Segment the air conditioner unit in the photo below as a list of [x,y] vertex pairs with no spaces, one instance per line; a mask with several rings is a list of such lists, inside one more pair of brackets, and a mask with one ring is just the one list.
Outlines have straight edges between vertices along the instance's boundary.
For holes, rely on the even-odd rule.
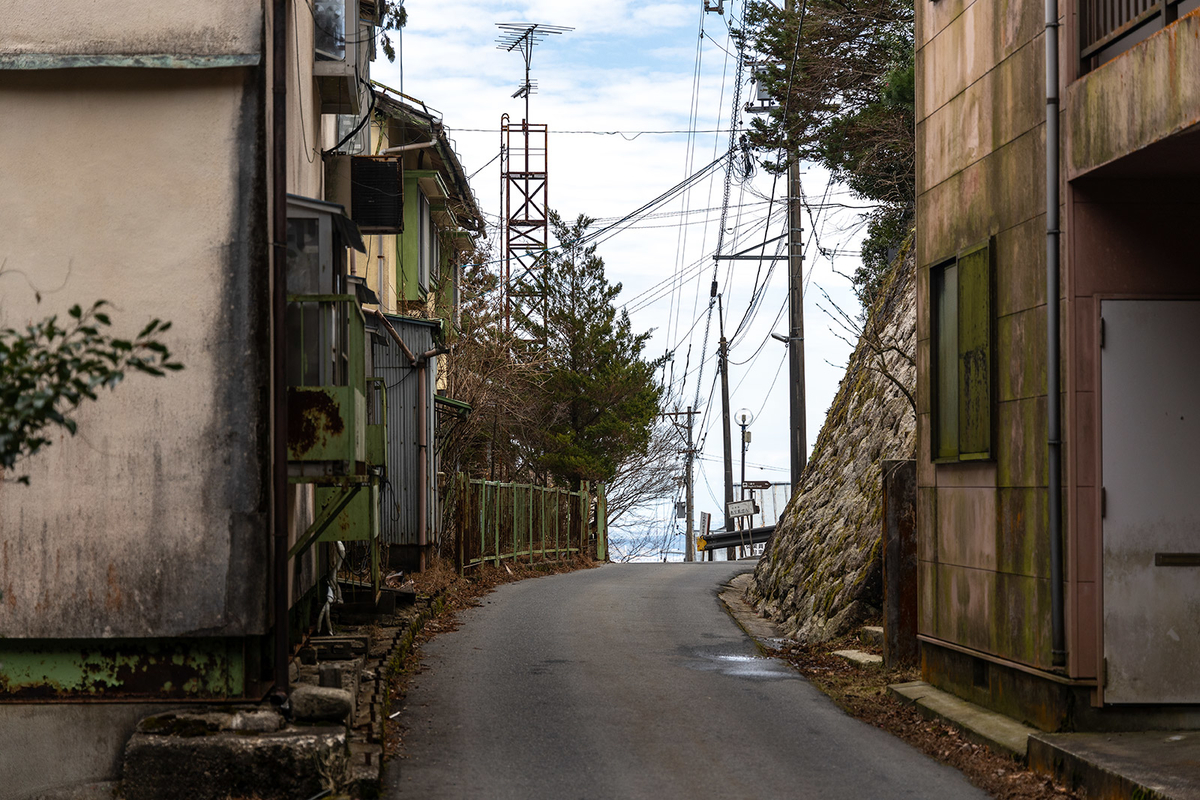
[[403,172],[399,156],[356,156],[334,155],[326,159],[326,196],[330,201],[342,205],[363,234],[398,234],[403,232]]
[[396,157],[356,156],[351,158],[351,217],[359,226],[362,233],[379,234],[398,234],[403,232],[403,172],[400,159]]
[[313,72],[320,93],[321,113],[363,115],[366,105],[362,100],[366,94],[365,85],[369,78],[369,66],[375,30],[371,20],[360,18],[359,0],[311,0],[312,17],[314,22],[314,61]]

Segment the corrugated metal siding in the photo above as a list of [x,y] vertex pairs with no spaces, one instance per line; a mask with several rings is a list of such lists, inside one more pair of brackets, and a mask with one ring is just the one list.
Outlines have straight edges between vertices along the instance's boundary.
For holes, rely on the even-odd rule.
[[[411,367],[401,348],[387,335],[375,339],[374,354],[375,376],[383,379],[387,388],[388,462],[387,482],[381,490],[381,537],[385,544],[414,545],[418,544],[418,456],[417,371]],[[430,541],[434,540],[436,528],[436,476],[433,399],[436,385],[437,357],[430,360],[425,402],[428,407],[426,439],[430,443],[427,480],[429,519],[428,528]],[[412,352],[418,355],[433,348],[437,324],[388,315],[388,320]]]

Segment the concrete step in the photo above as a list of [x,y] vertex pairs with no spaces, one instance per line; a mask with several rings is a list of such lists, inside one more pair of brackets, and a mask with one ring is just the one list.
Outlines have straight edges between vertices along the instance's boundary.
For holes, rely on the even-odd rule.
[[1028,757],[1031,768],[1091,797],[1116,798],[1143,798],[1157,800],[1195,800],[1200,797],[1200,731],[1157,731],[1156,732],[1035,734],[1028,739]]
[[927,717],[933,719],[940,719],[958,727],[968,739],[1009,754],[1018,759],[1025,760],[1030,736],[1040,732],[1033,728],[1022,724],[1011,718],[969,702],[934,687],[922,680],[908,683],[894,684],[888,687],[889,693],[902,702],[913,705]]
[[833,654],[855,666],[862,667],[877,668],[882,667],[883,661],[881,656],[868,653],[855,649],[833,651]]
[[860,630],[859,639],[862,643],[883,648],[884,634],[882,626],[863,626]]

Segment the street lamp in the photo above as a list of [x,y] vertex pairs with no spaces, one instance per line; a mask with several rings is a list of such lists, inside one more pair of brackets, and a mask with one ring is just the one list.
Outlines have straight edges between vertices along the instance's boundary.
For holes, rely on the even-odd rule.
[[[734,413],[734,421],[741,427],[741,468],[740,499],[744,500],[746,496],[745,477],[745,458],[747,445],[750,440],[750,432],[746,429],[754,421],[754,415],[747,408],[743,408]],[[739,526],[745,528],[745,523],[739,517]]]

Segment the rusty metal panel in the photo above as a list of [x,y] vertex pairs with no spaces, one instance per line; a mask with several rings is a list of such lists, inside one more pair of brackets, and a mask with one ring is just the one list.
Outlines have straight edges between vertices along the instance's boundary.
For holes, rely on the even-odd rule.
[[[380,525],[382,542],[394,545],[416,545],[418,533],[418,455],[418,375],[400,348],[390,337],[374,338],[374,375],[382,379],[386,388],[386,403],[388,446],[386,479],[380,490]],[[388,315],[388,320],[412,353],[418,355],[433,348],[436,334],[440,326],[439,322]],[[435,379],[427,381],[427,395],[424,400],[428,407],[426,433],[430,448],[426,486],[431,536],[433,531],[436,460],[433,456],[435,410],[433,406]],[[437,360],[435,356],[427,369],[436,376]]]
[[363,460],[365,449],[365,399],[356,386],[290,386],[288,390],[288,461],[331,461],[354,462]]
[[149,640],[28,640],[0,639],[0,695],[6,699],[50,699],[138,697],[147,696],[166,698],[226,698],[243,696],[246,690],[245,643],[240,638],[205,638]]

